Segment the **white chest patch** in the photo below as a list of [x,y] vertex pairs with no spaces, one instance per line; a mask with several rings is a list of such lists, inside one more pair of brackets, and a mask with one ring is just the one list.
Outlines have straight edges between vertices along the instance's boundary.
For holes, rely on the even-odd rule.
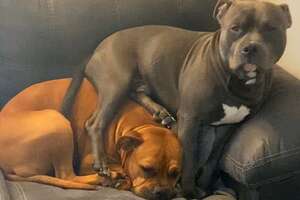
[[239,108],[235,106],[229,106],[225,104],[222,104],[225,116],[219,121],[211,123],[211,125],[215,125],[230,124],[238,123],[242,121],[246,116],[250,114],[250,109],[242,104]]

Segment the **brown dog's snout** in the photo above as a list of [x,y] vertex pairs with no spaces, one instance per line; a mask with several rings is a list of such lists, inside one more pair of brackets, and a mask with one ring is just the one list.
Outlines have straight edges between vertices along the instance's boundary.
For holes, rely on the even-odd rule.
[[161,200],[168,200],[174,197],[175,196],[175,192],[168,187],[166,187],[156,186],[155,188],[154,186],[153,193],[152,191],[154,199]]

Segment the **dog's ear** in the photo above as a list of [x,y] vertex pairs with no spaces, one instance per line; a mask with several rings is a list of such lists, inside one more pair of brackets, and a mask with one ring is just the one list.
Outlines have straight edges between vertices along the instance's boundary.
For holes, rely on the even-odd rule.
[[117,142],[116,147],[118,151],[122,150],[127,151],[125,152],[131,151],[141,144],[143,143],[143,139],[140,137],[138,132],[133,131],[125,135],[120,137]]
[[230,7],[234,2],[236,0],[218,0],[218,1],[215,6],[213,13],[214,18],[218,20],[219,22],[219,24],[222,17],[223,17]]
[[279,5],[279,6],[283,12],[284,16],[286,19],[286,28],[290,28],[292,25],[292,19],[289,7],[287,4],[283,4]]

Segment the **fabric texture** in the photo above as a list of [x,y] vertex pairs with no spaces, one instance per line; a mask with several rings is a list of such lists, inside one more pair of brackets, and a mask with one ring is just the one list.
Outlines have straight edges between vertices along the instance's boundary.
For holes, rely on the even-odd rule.
[[4,176],[1,170],[0,171],[0,200],[10,200],[10,197],[6,181],[5,180]]
[[227,172],[239,182],[252,187],[256,187],[289,178],[300,172],[300,139],[299,135],[300,131],[300,127],[298,124],[300,120],[300,92],[294,92],[300,90],[300,81],[295,78],[277,66],[274,71],[274,78],[271,93],[267,103],[266,102],[261,111],[254,117],[240,127],[234,135],[229,144],[222,163],[223,170]]
[[114,189],[108,188],[101,188],[100,190],[96,191],[72,190],[67,190],[56,187],[41,184],[26,182],[8,182],[8,189],[11,195],[11,200],[42,200],[40,199],[47,200],[81,200],[83,199],[90,200],[140,200],[143,198],[140,198],[127,191],[118,191]]

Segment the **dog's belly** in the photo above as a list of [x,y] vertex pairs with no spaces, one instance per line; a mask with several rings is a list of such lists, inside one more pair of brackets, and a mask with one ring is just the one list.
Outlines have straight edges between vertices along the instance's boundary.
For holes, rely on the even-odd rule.
[[222,104],[223,109],[224,113],[224,117],[218,121],[211,123],[211,125],[215,125],[215,126],[227,124],[233,124],[238,123],[244,120],[246,116],[247,116],[250,114],[250,110],[247,106],[243,105],[239,106],[231,106],[224,104]]

